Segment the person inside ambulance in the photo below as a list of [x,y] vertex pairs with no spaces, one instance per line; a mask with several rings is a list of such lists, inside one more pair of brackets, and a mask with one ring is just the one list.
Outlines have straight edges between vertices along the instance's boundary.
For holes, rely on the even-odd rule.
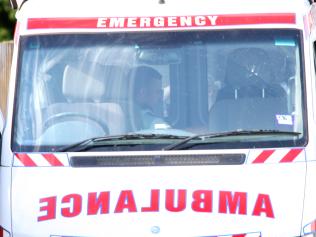
[[163,96],[162,83],[162,75],[156,70],[150,67],[146,66],[137,66],[139,67],[132,68],[129,74],[129,78],[131,79],[133,86],[133,98],[134,110],[136,117],[134,116],[137,121],[133,121],[136,123],[137,130],[156,129],[166,129],[170,127],[164,120],[162,114],[162,100]]

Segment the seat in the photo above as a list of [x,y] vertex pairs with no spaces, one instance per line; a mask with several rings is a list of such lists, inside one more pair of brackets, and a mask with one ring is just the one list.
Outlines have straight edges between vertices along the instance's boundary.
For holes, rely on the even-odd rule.
[[[106,103],[100,101],[104,93],[104,84],[98,80],[68,65],[64,68],[63,78],[62,91],[67,101],[66,103],[56,103],[49,106],[43,111],[43,134],[41,138],[44,142],[52,143],[59,139],[58,141],[65,139],[62,143],[73,142],[96,136],[103,136],[108,134],[112,135],[125,133],[125,119],[124,114],[120,106],[115,103]],[[56,136],[60,133],[64,133],[64,137]]]
[[264,50],[257,48],[241,48],[235,50],[228,55],[226,72],[225,85],[218,93],[216,100],[209,113],[209,130],[212,132],[229,131],[241,129],[279,129],[279,125],[277,122],[277,115],[287,115],[287,96],[285,90],[275,81],[268,54]]

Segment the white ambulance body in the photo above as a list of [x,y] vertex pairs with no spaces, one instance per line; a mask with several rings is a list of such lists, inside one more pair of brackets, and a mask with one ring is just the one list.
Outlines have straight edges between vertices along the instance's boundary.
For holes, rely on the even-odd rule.
[[[176,236],[187,237],[226,236],[277,237],[316,236],[316,123],[315,44],[316,38],[314,5],[305,0],[164,0],[111,1],[107,0],[30,0],[18,4],[16,34],[7,111],[2,138],[0,178],[0,236],[33,237]],[[158,101],[154,107],[144,106],[154,94],[151,87],[153,82],[145,89],[146,80],[138,82],[138,68],[154,69],[161,76]],[[136,91],[142,87],[142,105],[138,104]]]

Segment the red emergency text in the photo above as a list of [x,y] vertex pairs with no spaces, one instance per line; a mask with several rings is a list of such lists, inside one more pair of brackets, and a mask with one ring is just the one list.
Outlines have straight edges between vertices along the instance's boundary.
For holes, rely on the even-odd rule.
[[[69,194],[62,197],[52,196],[38,199],[40,205],[38,219],[39,222],[53,220],[57,218],[72,218],[82,215],[86,215],[90,216],[101,215],[129,213],[169,212],[170,213],[175,213],[189,211],[197,213],[204,213],[227,214],[260,216],[268,218],[275,218],[272,203],[269,195],[265,194],[258,194],[253,197],[255,201],[250,203],[248,199],[248,193],[242,192],[221,191],[214,193],[213,190],[196,190],[192,192],[184,189],[174,190],[176,189],[168,189],[163,191],[158,189],[151,189],[147,194],[138,195],[138,197],[148,195],[145,203],[137,202],[136,196],[132,190],[123,190],[113,198],[110,191],[96,192],[90,192],[84,196],[76,193]],[[214,195],[217,195],[218,204],[214,203]],[[57,213],[61,213],[57,217]]]

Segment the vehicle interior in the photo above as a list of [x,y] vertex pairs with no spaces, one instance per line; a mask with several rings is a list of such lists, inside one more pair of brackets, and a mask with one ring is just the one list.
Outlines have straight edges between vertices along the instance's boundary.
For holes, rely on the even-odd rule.
[[[299,32],[292,30],[233,30],[226,31],[159,32],[154,34],[146,33],[110,33],[106,34],[29,36],[22,39],[22,56],[20,61],[19,84],[15,113],[16,125],[14,133],[17,144],[56,146],[68,144],[94,137],[134,133],[158,133],[188,136],[196,134],[242,130],[268,130],[303,131],[302,77],[299,38]],[[152,68],[161,75],[161,99],[150,112],[153,116],[161,118],[154,128],[142,127],[142,119],[133,97],[133,89],[136,81],[129,73],[134,67],[144,66]],[[27,65],[23,61],[33,61]]]

